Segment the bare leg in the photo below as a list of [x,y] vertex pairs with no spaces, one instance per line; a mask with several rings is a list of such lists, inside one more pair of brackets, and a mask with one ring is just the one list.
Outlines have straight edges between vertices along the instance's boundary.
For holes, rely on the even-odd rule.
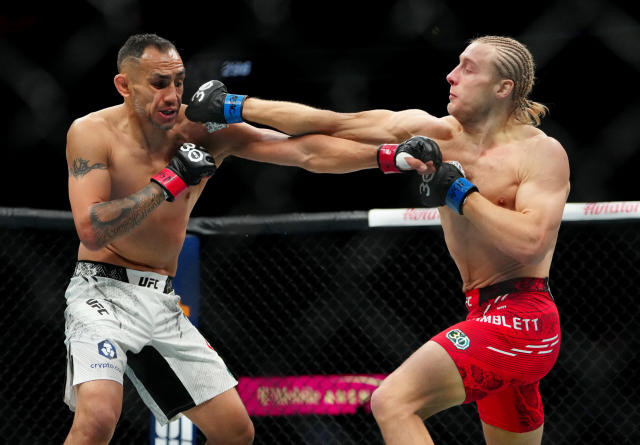
[[76,396],[76,408],[72,427],[64,443],[66,445],[95,444],[108,444],[114,432],[122,409],[123,389],[120,383],[110,380],[94,380],[77,385],[74,389]]
[[541,426],[535,430],[525,433],[518,433],[507,431],[491,425],[482,422],[483,431],[487,445],[540,445],[541,443],[543,432],[543,426]]
[[412,354],[404,363],[385,379],[379,388],[373,393],[371,404],[372,411],[387,445],[434,444],[422,420],[440,411],[461,404],[466,396],[461,377],[455,363],[441,346],[435,342],[429,341]]
[[254,428],[251,420],[236,390],[231,389],[195,407],[183,412],[204,434],[207,439],[207,444],[212,445],[222,444],[227,445],[247,445],[253,443],[254,433]]

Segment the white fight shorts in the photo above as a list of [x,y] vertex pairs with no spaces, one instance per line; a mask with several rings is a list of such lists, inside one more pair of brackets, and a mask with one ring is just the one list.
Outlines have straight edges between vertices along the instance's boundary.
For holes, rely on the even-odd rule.
[[178,303],[180,299],[173,290],[171,277],[97,262],[79,261],[66,291],[65,330],[65,344],[67,348],[67,374],[64,401],[75,412],[74,386],[87,381],[106,379],[123,383],[123,373],[127,374],[143,400],[162,425],[178,417],[181,412],[198,405],[236,386],[237,382],[228,370],[224,362],[184,314]]

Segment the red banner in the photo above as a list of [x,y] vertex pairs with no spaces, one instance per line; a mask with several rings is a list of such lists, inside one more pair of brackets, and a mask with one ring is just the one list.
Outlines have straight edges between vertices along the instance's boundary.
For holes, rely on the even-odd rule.
[[272,377],[240,377],[237,390],[251,416],[275,416],[312,414],[331,415],[354,414],[361,407],[368,412],[370,408],[369,404],[372,392],[378,387],[386,375],[382,374],[351,374],[346,375],[316,375]]

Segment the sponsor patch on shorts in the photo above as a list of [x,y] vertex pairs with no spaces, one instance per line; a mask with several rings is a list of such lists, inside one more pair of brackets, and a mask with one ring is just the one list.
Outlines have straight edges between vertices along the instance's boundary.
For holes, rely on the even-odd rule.
[[115,347],[112,343],[107,340],[105,340],[99,343],[98,344],[98,353],[103,356],[109,359],[113,359],[117,358],[116,348]]
[[454,345],[458,349],[463,350],[468,348],[470,343],[470,338],[459,329],[453,329],[446,333],[446,338],[450,340]]

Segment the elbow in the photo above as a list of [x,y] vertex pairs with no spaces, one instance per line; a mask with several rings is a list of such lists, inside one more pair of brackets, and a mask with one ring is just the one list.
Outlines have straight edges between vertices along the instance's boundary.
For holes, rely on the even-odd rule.
[[101,242],[93,229],[89,223],[84,225],[77,225],[77,231],[80,241],[88,250],[92,251],[96,251],[102,248],[105,244]]
[[333,168],[328,165],[327,159],[312,152],[308,152],[300,159],[299,166],[300,167],[312,173],[333,173],[338,171],[337,165],[334,165]]
[[96,251],[100,250],[104,246],[98,243],[84,240],[81,239],[81,243],[90,251]]
[[526,266],[538,264],[546,254],[546,240],[542,233],[531,233],[523,244],[522,244],[514,255],[515,259],[520,263]]
[[315,173],[322,173],[322,170],[320,168],[319,163],[317,158],[311,155],[307,155],[302,159],[301,159],[299,163],[299,167],[310,172]]
[[530,266],[535,265],[540,262],[544,255],[538,252],[522,252],[514,256],[518,262],[524,266]]

